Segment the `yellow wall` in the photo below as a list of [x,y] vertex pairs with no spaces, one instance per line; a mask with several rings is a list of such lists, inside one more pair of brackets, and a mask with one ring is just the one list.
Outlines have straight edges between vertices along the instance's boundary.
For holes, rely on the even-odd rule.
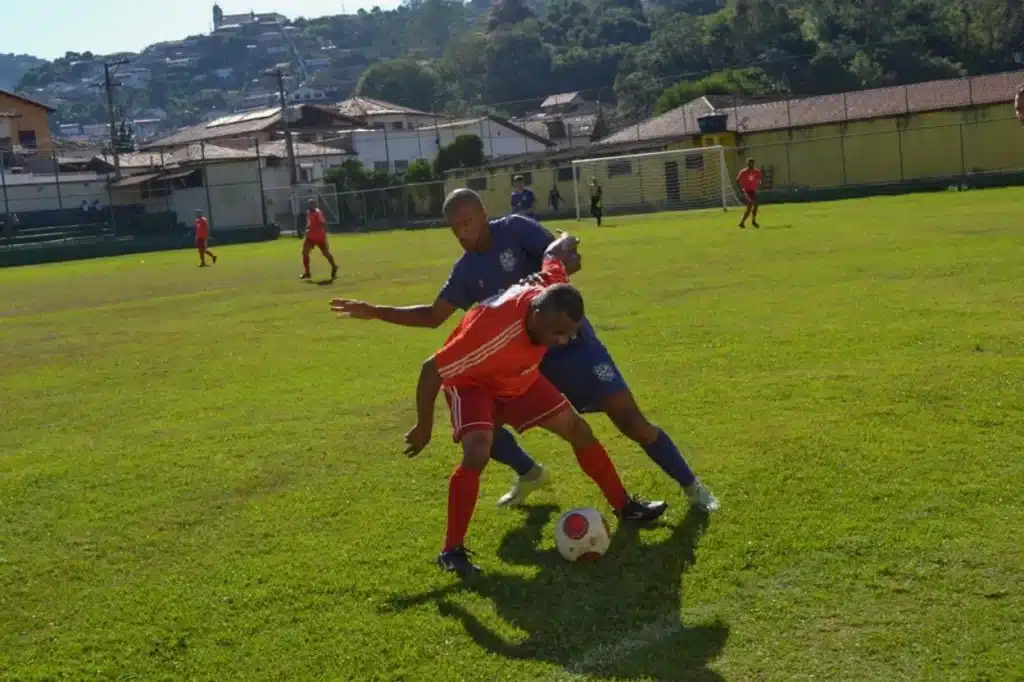
[[[774,189],[836,187],[846,185],[886,184],[933,178],[950,178],[974,172],[1024,170],[1024,133],[1008,104],[981,106],[966,110],[932,112],[908,116],[815,126],[784,131],[768,131],[735,136],[735,149],[726,150],[727,176],[730,182],[748,157],[754,159]],[[708,203],[714,204],[720,196],[720,170],[716,155],[705,155],[706,167],[702,170],[686,169],[682,153],[649,157],[624,155],[631,160],[632,174],[609,177],[607,161],[581,164],[581,207],[587,212],[589,181],[596,175],[603,187],[606,208],[669,204],[665,176],[665,162],[676,161],[679,165],[679,208]],[[540,213],[548,210],[547,196],[558,171],[550,166],[509,168],[472,171],[468,177],[487,179],[487,189],[479,191],[491,215],[507,214],[513,175],[530,171]],[[568,180],[557,184],[567,206],[574,206],[573,183]],[[445,180],[445,191],[467,185],[467,176]],[[693,145],[688,139],[667,145],[669,150],[681,151]],[[730,142],[704,135],[701,146]]]
[[932,112],[909,116],[816,126],[788,131],[773,131],[741,135],[736,158],[754,157],[759,167],[771,168],[774,188],[819,188],[845,185],[882,184],[921,179],[954,177],[966,172],[1024,169],[1024,138],[1008,104],[979,106],[968,110]]
[[[610,172],[615,160],[590,162],[579,165],[580,206],[584,213],[589,212],[589,185],[595,176],[602,185],[605,208],[638,206],[687,208],[721,204],[721,168],[719,152],[683,154],[684,145],[677,146],[678,155],[670,152],[649,156],[626,156],[621,159],[629,162],[629,172],[620,174]],[[575,205],[574,187],[567,170],[563,171],[566,180],[558,181],[559,168],[549,166],[540,167],[522,167],[515,169],[476,170],[463,177],[450,177],[445,180],[445,192],[471,184],[468,179],[486,179],[487,187],[478,191],[489,213],[493,216],[507,214],[510,210],[510,195],[513,189],[512,179],[516,174],[532,173],[530,187],[536,195],[538,213],[549,212],[548,195],[553,185],[557,185],[563,200],[561,210],[571,210]],[[675,163],[677,168],[678,196],[669,197],[670,177],[666,176],[666,163]],[[686,167],[686,157],[703,159],[703,168]],[[731,171],[727,166],[726,173],[731,182]],[[560,167],[568,170],[572,165],[567,163]]]
[[0,112],[18,114],[16,118],[10,119],[11,141],[13,145],[18,146],[19,132],[24,131],[34,131],[36,136],[36,142],[40,155],[47,157],[51,156],[53,144],[49,124],[48,111],[40,105],[30,104],[0,91]]

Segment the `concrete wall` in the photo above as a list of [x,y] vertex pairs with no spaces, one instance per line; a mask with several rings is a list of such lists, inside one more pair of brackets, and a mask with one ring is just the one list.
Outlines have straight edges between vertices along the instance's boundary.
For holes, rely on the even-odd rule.
[[90,180],[83,180],[79,174],[62,176],[60,184],[51,180],[52,175],[44,178],[29,176],[6,174],[0,194],[0,213],[27,213],[33,211],[46,211],[79,207],[84,199],[90,204],[97,199],[104,205],[108,205],[110,201],[105,179],[92,176]]

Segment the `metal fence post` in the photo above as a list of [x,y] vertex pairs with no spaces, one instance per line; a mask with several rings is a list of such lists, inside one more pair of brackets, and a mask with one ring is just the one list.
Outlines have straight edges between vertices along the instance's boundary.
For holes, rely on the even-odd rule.
[[264,228],[268,225],[268,221],[266,200],[264,183],[262,173],[262,163],[259,142],[258,138],[255,138],[256,165],[259,187],[259,192],[261,207],[261,215]]
[[51,159],[53,167],[57,194],[58,209],[62,210],[63,208],[62,194],[61,190],[60,179],[59,160],[55,148],[51,154]]
[[4,202],[4,214],[10,214],[10,210],[8,193],[6,181],[4,154],[3,150],[0,150],[0,186],[2,190]]

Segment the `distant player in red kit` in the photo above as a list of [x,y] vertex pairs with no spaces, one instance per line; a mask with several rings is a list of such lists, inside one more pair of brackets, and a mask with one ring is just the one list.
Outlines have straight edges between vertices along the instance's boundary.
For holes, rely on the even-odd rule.
[[195,245],[199,253],[201,263],[199,267],[207,267],[206,256],[208,255],[215,265],[218,257],[206,248],[209,237],[209,225],[208,221],[204,216],[201,210],[197,210],[195,224]]
[[318,208],[315,200],[311,198],[308,202],[308,208],[306,214],[306,230],[302,253],[304,272],[300,279],[307,280],[311,279],[310,268],[310,252],[315,248],[319,249],[331,266],[331,279],[337,279],[338,267],[329,249],[327,240],[326,221],[322,211]]
[[463,542],[477,502],[481,474],[490,458],[495,429],[507,424],[522,432],[538,426],[559,436],[573,447],[579,466],[595,482],[620,518],[647,522],[660,517],[668,506],[664,502],[645,502],[628,495],[610,458],[583,418],[572,407],[567,398],[539,372],[539,364],[550,346],[565,345],[578,331],[584,316],[583,297],[569,283],[567,265],[575,271],[580,267],[575,238],[565,235],[547,248],[541,272],[531,278],[531,282],[515,285],[467,312],[442,348],[423,364],[417,387],[417,423],[406,435],[408,457],[419,455],[431,439],[436,397],[443,388],[450,412],[454,441],[462,444],[463,460],[449,479],[448,522],[444,547],[437,560],[440,567],[464,577],[479,570],[470,560]]
[[1016,115],[1021,124],[1024,125],[1024,85],[1021,85],[1016,94],[1015,99],[1015,109]]
[[747,208],[739,224],[739,228],[745,228],[746,219],[750,217],[755,228],[759,228],[757,216],[759,206],[757,194],[762,178],[762,171],[756,168],[754,159],[748,159],[746,167],[738,173],[736,180],[742,191]]

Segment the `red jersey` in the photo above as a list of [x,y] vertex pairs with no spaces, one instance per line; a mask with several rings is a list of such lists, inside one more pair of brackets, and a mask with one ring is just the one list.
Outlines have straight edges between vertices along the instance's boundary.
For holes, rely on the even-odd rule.
[[759,169],[744,168],[737,176],[737,182],[744,191],[756,191],[761,181],[762,173]]
[[322,211],[318,207],[307,211],[307,225],[306,236],[313,239],[322,239],[326,236],[325,223],[325,219]]
[[532,301],[550,285],[569,282],[564,265],[557,258],[549,257],[544,260],[541,275],[544,283],[539,285],[515,285],[496,296],[481,303],[467,312],[441,349],[433,356],[442,380],[442,387],[469,387],[482,388],[501,398],[517,397],[526,393],[540,376],[538,367],[548,349],[548,346],[534,344],[526,332],[525,322]]
[[196,239],[204,239],[208,238],[209,231],[209,227],[207,219],[201,216],[196,219],[195,223]]

